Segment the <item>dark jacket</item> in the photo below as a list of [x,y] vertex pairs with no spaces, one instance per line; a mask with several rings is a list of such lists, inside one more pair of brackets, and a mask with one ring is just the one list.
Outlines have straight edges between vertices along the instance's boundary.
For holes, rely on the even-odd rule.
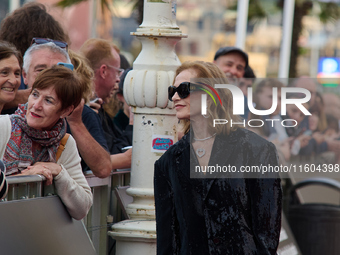
[[112,154],[123,153],[122,148],[133,145],[132,144],[132,126],[129,125],[126,129],[125,132],[122,132],[117,128],[112,119],[105,111],[102,106],[98,112],[98,116],[99,116],[107,143],[110,154]]
[[[198,179],[190,178],[190,161],[197,161],[190,142],[190,135],[187,134],[167,151],[155,164],[154,187],[156,211],[157,235],[157,255],[181,254],[185,255],[194,254],[209,254],[213,255],[222,254],[275,254],[279,243],[279,237],[281,225],[281,206],[282,192],[279,178],[254,178],[250,179],[240,178],[230,178]],[[274,145],[250,131],[243,129],[238,129],[228,136],[220,135],[216,136],[209,164],[244,166],[261,165],[279,165]]]

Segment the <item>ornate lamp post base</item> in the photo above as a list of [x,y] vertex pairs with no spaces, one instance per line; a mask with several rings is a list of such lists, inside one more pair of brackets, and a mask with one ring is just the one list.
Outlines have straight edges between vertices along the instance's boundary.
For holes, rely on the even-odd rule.
[[108,234],[116,240],[116,254],[122,255],[143,254],[155,254],[156,248],[156,226],[154,220],[125,220],[127,221],[120,222],[114,225],[112,229],[113,231]]
[[142,44],[142,50],[133,64],[133,70],[128,73],[125,79],[123,92],[126,102],[131,106],[134,113],[133,136],[133,151],[131,169],[131,182],[127,194],[133,197],[133,202],[126,207],[126,211],[131,219],[114,224],[108,234],[116,240],[116,255],[147,255],[156,254],[156,229],[153,184],[154,163],[164,152],[170,146],[177,141],[177,120],[173,107],[173,103],[168,100],[168,86],[172,85],[176,68],[181,64],[175,52],[175,45],[184,36],[176,24],[176,0],[144,0],[144,19],[137,31],[131,34],[138,37]]

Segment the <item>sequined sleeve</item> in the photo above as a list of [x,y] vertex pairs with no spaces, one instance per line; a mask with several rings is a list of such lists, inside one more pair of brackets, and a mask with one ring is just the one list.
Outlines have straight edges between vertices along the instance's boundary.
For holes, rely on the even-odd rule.
[[175,214],[173,193],[168,174],[167,176],[168,169],[165,169],[164,164],[161,160],[157,160],[155,164],[154,183],[154,194],[155,198],[156,218],[157,242],[157,255],[177,254],[176,249],[177,244],[176,239],[176,228],[178,228],[178,223],[176,224],[176,218]]
[[[254,234],[254,238],[257,242],[257,250],[258,254],[275,254],[279,243],[279,238],[281,226],[281,212],[282,206],[281,202],[282,198],[281,181],[278,175],[277,178],[259,178],[249,179],[247,184],[249,189],[250,197],[252,221],[252,227]],[[260,161],[256,164],[271,165],[278,165],[278,160],[275,147],[272,143],[267,143],[257,159]]]

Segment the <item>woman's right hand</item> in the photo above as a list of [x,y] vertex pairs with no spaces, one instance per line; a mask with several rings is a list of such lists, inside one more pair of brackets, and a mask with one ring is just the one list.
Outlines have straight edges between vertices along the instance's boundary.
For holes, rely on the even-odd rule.
[[21,171],[21,175],[43,175],[46,179],[46,185],[51,185],[53,181],[53,176],[51,171],[43,164],[36,164],[33,166],[29,166],[25,169]]

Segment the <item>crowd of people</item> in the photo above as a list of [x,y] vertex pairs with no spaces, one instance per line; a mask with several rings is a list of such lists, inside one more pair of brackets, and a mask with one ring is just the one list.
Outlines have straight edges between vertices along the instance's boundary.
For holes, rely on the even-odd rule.
[[[183,136],[155,164],[155,175],[154,180],[157,229],[157,249],[159,254],[275,254],[279,240],[281,219],[282,195],[280,177],[275,175],[270,178],[219,178],[209,179],[204,173],[198,178],[190,178],[191,163],[202,167],[215,163],[227,165],[275,165],[284,164],[298,157],[308,157],[329,163],[340,163],[340,100],[338,95],[328,93],[322,94],[321,87],[314,79],[303,77],[286,82],[275,79],[258,79],[249,65],[248,54],[239,48],[229,46],[218,49],[212,62],[197,61],[184,63],[177,69],[173,83],[169,88],[169,99],[173,103]],[[82,172],[90,170],[100,178],[108,177],[112,169],[127,168],[131,166],[132,149],[123,149],[132,145],[133,117],[123,95],[124,78],[131,69],[115,44],[107,40],[94,38],[87,40],[77,53],[67,48],[70,43],[67,35],[42,4],[28,3],[7,16],[0,25],[0,128],[0,158],[3,162],[0,180],[0,197],[6,196],[7,184],[4,176],[41,174],[45,177],[47,186],[54,182],[57,192],[72,217],[79,220],[85,217],[92,204],[92,193]],[[281,90],[286,87],[305,88],[310,92],[311,98],[301,105],[312,114],[306,116],[296,104],[287,104],[285,115],[281,111]],[[244,114],[240,116],[233,115],[233,94],[228,90],[217,89],[215,84],[233,84],[243,92]],[[215,93],[215,87],[218,92],[221,104],[208,100],[207,115],[202,115],[196,104],[207,89]],[[224,119],[237,125],[211,126],[212,119]],[[108,108],[113,100],[120,101],[120,107],[112,113]],[[290,93],[286,98],[298,100],[306,96],[299,93]],[[273,109],[268,115],[254,115],[254,109],[261,110]],[[251,120],[260,121],[263,125],[240,125]]]
[[[184,136],[155,162],[154,184],[157,230],[157,254],[276,254],[281,226],[282,194],[279,174],[263,175],[240,174],[242,167],[278,166],[284,165],[293,160],[304,160],[309,163],[330,164],[338,164],[340,151],[339,114],[340,98],[334,94],[321,94],[321,86],[313,79],[305,77],[283,81],[276,79],[258,79],[249,65],[248,55],[237,47],[223,47],[215,53],[214,64],[206,62],[185,62],[177,69],[173,85],[169,87],[169,100],[173,101],[177,117],[182,125]],[[239,117],[233,113],[233,100],[239,100],[243,97],[233,97],[230,91],[216,86],[220,84],[230,84],[236,86],[243,92],[245,113]],[[217,165],[237,167],[235,172],[224,174],[217,173],[209,176],[208,169]],[[205,116],[201,111],[201,100],[203,93],[212,95],[216,90],[221,103],[217,105],[212,96],[207,101]],[[222,125],[211,126],[215,119],[224,120]],[[281,93],[285,104],[289,98],[288,105],[281,105]],[[286,93],[284,88],[297,88],[290,89],[291,93]],[[196,174],[197,166],[203,170]],[[286,111],[280,111],[284,106]],[[253,123],[260,122],[260,126]]]
[[[119,50],[112,42],[100,39],[89,39],[78,53],[68,49],[69,39],[59,24],[46,10],[44,5],[37,3],[28,3],[7,16],[2,22],[0,28],[0,68],[1,72],[0,109],[1,114],[0,121],[2,133],[1,139],[0,158],[4,163],[6,176],[39,174],[45,176],[47,186],[54,182],[56,191],[66,206],[71,216],[77,219],[85,217],[92,204],[92,195],[83,172],[89,170],[95,175],[101,178],[107,177],[113,169],[130,168],[132,149],[124,151],[121,149],[132,144],[132,132],[119,129],[105,113],[101,104],[108,101],[117,89],[122,71]],[[90,100],[99,99],[94,102]]]
[[[337,94],[324,92],[323,86],[318,83],[316,79],[303,76],[299,78],[282,80],[270,78],[265,79],[257,78],[248,64],[248,55],[240,49],[233,47],[224,47],[216,52],[214,63],[216,63],[227,76],[233,79],[238,78],[237,82],[229,79],[229,82],[236,85],[241,89],[244,94],[245,100],[245,113],[242,117],[247,121],[262,120],[261,123],[250,125],[244,125],[249,129],[275,144],[279,154],[281,163],[286,163],[290,160],[299,160],[302,158],[307,158],[321,162],[327,159],[327,163],[340,163],[340,136],[339,129],[340,121],[339,114],[340,98]],[[281,91],[283,87],[302,88],[308,90],[311,96],[303,105],[311,114],[306,116],[297,105],[291,102],[286,107],[286,112],[281,113]],[[285,99],[300,100],[304,98],[305,94],[296,92],[287,94]],[[249,111],[249,108],[261,110],[275,109],[269,114],[259,116]],[[252,88],[252,103],[249,107],[247,100],[248,96],[248,88]]]

